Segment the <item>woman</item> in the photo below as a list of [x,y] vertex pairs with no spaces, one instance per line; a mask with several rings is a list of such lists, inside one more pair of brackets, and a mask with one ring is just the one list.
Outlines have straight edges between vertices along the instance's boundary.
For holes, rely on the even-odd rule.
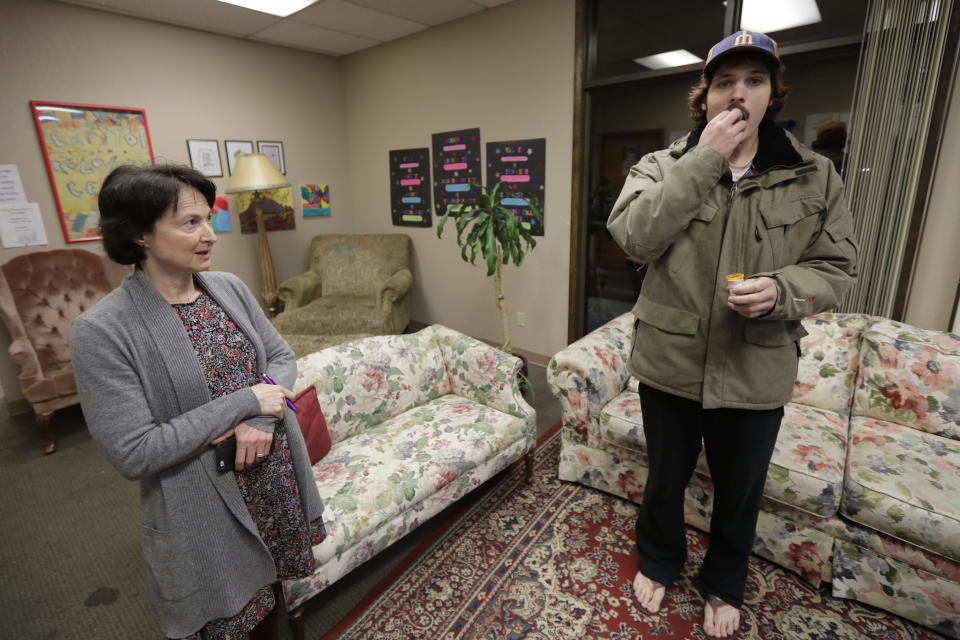
[[[141,481],[142,541],[153,596],[165,635],[171,638],[275,638],[280,579],[309,576],[315,566],[310,546],[323,540],[322,507],[298,424],[285,403],[296,375],[295,357],[241,281],[228,273],[208,272],[215,238],[210,221],[216,187],[200,173],[182,166],[161,165],[146,167],[120,166],[106,177],[99,196],[103,245],[110,259],[136,267],[123,283],[73,322],[70,342],[73,364],[85,418],[91,434],[111,463],[127,478]],[[214,444],[236,437],[235,471],[217,472]],[[262,383],[264,373],[277,385]]]

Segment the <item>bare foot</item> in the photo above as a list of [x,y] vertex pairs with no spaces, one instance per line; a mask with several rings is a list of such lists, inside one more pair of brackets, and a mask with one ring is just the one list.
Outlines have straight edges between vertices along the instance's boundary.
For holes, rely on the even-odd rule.
[[638,603],[645,613],[651,614],[656,614],[660,609],[662,600],[665,593],[665,586],[650,579],[638,572],[635,577],[633,583],[634,594]]
[[709,595],[705,603],[703,627],[707,637],[713,639],[734,638],[740,626],[740,610],[726,603],[717,596]]

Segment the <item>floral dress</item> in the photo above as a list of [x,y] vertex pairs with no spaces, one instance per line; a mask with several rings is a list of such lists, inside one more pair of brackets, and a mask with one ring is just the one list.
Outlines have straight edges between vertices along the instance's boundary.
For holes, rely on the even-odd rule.
[[[325,535],[322,519],[318,518],[308,527],[304,516],[287,437],[282,421],[276,421],[271,453],[254,466],[235,473],[238,487],[259,533],[276,563],[278,579],[306,577],[313,572],[314,563],[311,546],[322,541]],[[205,375],[211,397],[216,398],[260,382],[256,368],[256,353],[252,344],[211,297],[202,291],[198,298],[190,303],[172,305],[183,323]],[[189,640],[224,640],[241,638],[260,622],[276,605],[271,583],[259,588],[243,609],[231,617],[212,620],[196,633],[188,637]]]

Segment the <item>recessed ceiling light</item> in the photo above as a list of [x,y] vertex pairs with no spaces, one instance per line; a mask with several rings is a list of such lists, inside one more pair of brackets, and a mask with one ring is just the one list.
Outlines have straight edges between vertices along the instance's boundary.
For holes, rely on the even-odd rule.
[[770,33],[787,29],[821,22],[822,18],[815,0],[743,0],[740,27],[742,29]]
[[638,64],[645,66],[651,69],[660,69],[687,65],[699,62],[703,59],[688,51],[681,49],[661,53],[649,56],[636,58],[633,61]]
[[318,1],[316,0],[218,0],[218,1],[250,9],[256,11],[282,17],[286,17]]

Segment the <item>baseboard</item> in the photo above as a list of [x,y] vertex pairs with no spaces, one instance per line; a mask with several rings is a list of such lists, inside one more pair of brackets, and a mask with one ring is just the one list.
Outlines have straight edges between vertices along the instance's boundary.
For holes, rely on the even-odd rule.
[[[542,367],[546,367],[551,357],[511,346],[511,352],[521,355],[526,358],[529,363]],[[405,333],[413,333],[431,325],[411,319]],[[471,336],[492,346],[499,348],[503,344],[499,341],[491,340],[476,336]]]

